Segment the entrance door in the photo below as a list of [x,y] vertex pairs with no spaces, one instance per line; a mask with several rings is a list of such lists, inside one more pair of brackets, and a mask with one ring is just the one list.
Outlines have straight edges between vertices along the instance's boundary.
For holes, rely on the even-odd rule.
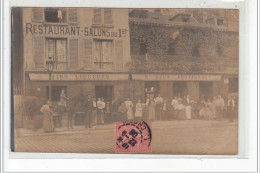
[[95,88],[95,92],[96,98],[104,98],[105,100],[105,102],[111,102],[113,98],[114,94],[113,90],[113,86],[111,85],[96,85]]
[[[52,101],[59,101],[60,99],[60,95],[61,91],[64,87],[66,95],[67,93],[67,87],[65,86],[52,86],[51,88],[52,90],[51,95]],[[46,89],[46,98],[49,99],[49,86],[47,86]]]
[[181,81],[179,82],[173,82],[173,97],[180,97],[182,98],[187,95],[187,86],[186,82]]
[[199,94],[202,99],[204,97],[207,101],[207,99],[211,99],[212,101],[213,95],[212,89],[213,87],[213,83],[211,82],[200,82],[199,85]]

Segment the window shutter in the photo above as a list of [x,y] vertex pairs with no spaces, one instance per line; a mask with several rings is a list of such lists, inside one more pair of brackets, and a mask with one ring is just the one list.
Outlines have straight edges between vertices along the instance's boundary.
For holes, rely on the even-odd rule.
[[44,68],[44,38],[42,37],[37,37],[33,38],[33,50],[34,60],[35,68]]
[[104,9],[104,24],[113,24],[112,15],[112,10],[108,8],[106,9]]
[[69,48],[70,52],[70,68],[73,69],[79,68],[78,67],[78,39],[70,39],[69,44],[70,50]]
[[94,9],[94,24],[101,24],[101,10],[99,7],[98,9]]
[[84,47],[83,52],[84,50],[84,56],[83,61],[84,69],[91,69],[93,64],[92,59],[92,39],[84,39]]
[[69,8],[68,11],[68,22],[71,23],[77,23],[78,17],[77,13],[77,9],[75,8]]
[[32,11],[32,20],[35,21],[43,21],[44,19],[44,13],[43,8],[33,8]]
[[116,41],[115,42],[115,65],[116,69],[121,70],[124,68],[123,61],[123,42],[122,40],[118,40]]

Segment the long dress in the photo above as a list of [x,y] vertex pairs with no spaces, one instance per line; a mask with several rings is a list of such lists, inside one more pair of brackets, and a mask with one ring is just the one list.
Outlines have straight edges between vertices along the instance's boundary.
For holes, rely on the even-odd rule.
[[43,124],[43,129],[45,132],[49,132],[54,131],[54,125],[51,113],[51,109],[50,109],[49,105],[46,104],[42,106],[40,110],[44,115]]
[[142,117],[142,103],[137,103],[136,106],[135,117],[139,119],[143,118]]
[[155,102],[153,99],[149,101],[148,112],[149,120],[151,120],[151,121],[155,120]]
[[134,119],[133,114],[133,102],[129,100],[130,101],[126,101],[124,102],[127,110],[127,119],[130,120]]

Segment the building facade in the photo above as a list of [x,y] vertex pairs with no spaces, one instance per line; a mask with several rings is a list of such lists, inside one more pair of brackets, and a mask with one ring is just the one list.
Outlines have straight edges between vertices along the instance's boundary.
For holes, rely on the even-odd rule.
[[129,94],[129,75],[126,69],[126,65],[131,60],[130,55],[130,44],[128,18],[128,9],[77,8],[22,8],[23,24],[23,32],[24,81],[25,95],[32,96],[36,96],[40,98],[49,98],[49,77],[47,69],[46,60],[53,60],[55,63],[51,76],[52,100],[58,102],[60,94],[62,88],[66,89],[67,97],[72,98],[80,92],[98,97],[103,97],[108,100],[124,97]]
[[133,96],[135,100],[139,98],[144,99],[147,94],[153,93],[155,96],[159,94],[170,100],[176,96],[184,97],[188,95],[194,100],[198,100],[202,98],[211,99],[215,96],[220,95],[225,98],[231,93],[238,93],[238,71],[239,41],[238,22],[235,18],[231,18],[233,13],[238,17],[238,11],[232,10],[223,10],[223,13],[214,13],[221,10],[185,10],[173,15],[168,15],[170,12],[166,10],[156,11],[141,9],[133,10],[129,13],[130,41],[131,57],[130,71],[132,71],[133,89]]
[[[143,102],[148,94],[161,95],[169,100],[176,96],[190,95],[191,99],[198,100],[202,97],[209,98],[219,95],[226,97],[229,93],[238,93],[238,68],[239,46],[238,17],[238,10],[209,10],[143,9],[130,10],[126,9],[92,8],[23,8],[18,10],[20,25],[16,28],[22,28],[22,33],[17,32],[15,27],[13,33],[23,35],[22,39],[18,39],[15,48],[20,50],[14,56],[15,67],[19,66],[16,62],[20,63],[23,70],[14,71],[18,83],[23,83],[26,96],[35,96],[41,98],[48,98],[50,82],[47,61],[51,59],[55,62],[51,76],[52,101],[59,101],[61,89],[65,89],[68,97],[72,98],[80,93],[90,94],[96,98],[104,97],[106,101],[124,99],[129,96],[135,101],[140,98]],[[23,81],[18,80],[23,76]]]

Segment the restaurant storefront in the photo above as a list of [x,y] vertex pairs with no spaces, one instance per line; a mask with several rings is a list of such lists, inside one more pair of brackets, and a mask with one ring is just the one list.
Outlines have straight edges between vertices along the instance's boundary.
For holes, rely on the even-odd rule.
[[195,100],[199,100],[203,97],[206,99],[211,99],[215,96],[220,95],[224,97],[229,93],[229,85],[224,81],[225,77],[222,75],[208,75],[204,74],[200,75],[184,75],[162,74],[132,74],[132,78],[134,86],[133,92],[133,96],[134,100],[140,99],[145,100],[147,93],[152,94],[156,97],[159,93],[163,97],[169,100],[173,99],[175,97],[182,97],[189,95],[191,99]]

